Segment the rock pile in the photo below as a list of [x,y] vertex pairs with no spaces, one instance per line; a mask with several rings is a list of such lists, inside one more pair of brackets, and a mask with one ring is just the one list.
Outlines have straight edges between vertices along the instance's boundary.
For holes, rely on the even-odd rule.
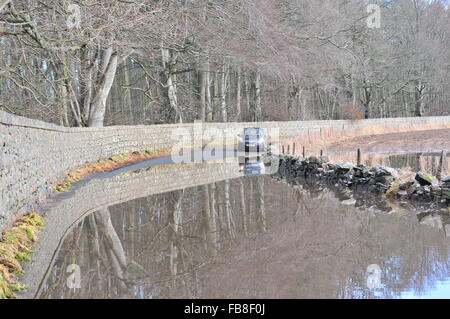
[[336,186],[340,186],[344,188],[352,188],[363,185],[370,191],[378,193],[385,193],[391,186],[398,176],[397,170],[387,167],[369,167],[362,165],[355,165],[351,163],[333,164],[329,163],[327,156],[315,157],[311,157],[304,159],[298,157],[288,156],[281,156],[280,161],[280,165],[278,173],[282,178],[291,179],[295,179],[299,177],[308,178],[314,178],[318,180],[324,180]]
[[450,201],[450,176],[445,178],[440,181],[434,176],[423,172],[418,172],[414,179],[401,183],[398,188],[394,193],[396,197],[400,199],[419,200],[427,202],[434,201],[442,202],[443,204],[447,204],[448,201]]
[[[372,167],[361,165],[355,165],[351,163],[333,164],[329,163],[326,156],[317,157],[313,156],[305,159],[298,157],[286,155],[280,156],[280,164],[278,172],[278,177],[292,182],[297,183],[301,180],[312,180],[317,184],[327,187],[331,186],[337,189],[341,189],[343,194],[357,190],[374,194],[385,194],[390,197],[395,198],[401,201],[407,201],[419,203],[428,203],[432,202],[438,206],[443,207],[448,207],[450,203],[450,176],[445,178],[440,181],[434,176],[421,172],[417,173],[414,179],[402,182],[398,179],[399,177],[397,170],[389,167]],[[355,198],[354,194],[349,195],[344,200]],[[352,200],[347,203],[355,202]]]

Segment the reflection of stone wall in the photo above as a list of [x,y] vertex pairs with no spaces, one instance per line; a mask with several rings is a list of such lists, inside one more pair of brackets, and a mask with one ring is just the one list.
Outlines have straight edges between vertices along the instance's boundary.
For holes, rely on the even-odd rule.
[[33,297],[38,290],[40,282],[44,279],[48,268],[53,261],[53,254],[65,237],[71,230],[72,226],[82,217],[106,207],[139,198],[184,188],[207,184],[223,180],[243,176],[239,171],[238,161],[230,163],[211,163],[180,165],[169,165],[157,167],[137,173],[132,172],[105,179],[98,178],[76,183],[69,193],[61,193],[56,196],[48,203],[45,213],[46,221],[45,230],[40,235],[40,241],[33,247],[37,252],[33,255],[32,262],[24,264],[26,274],[21,280],[29,287],[24,293],[24,297]]
[[[179,191],[146,197],[110,207],[111,220],[119,236],[128,260],[134,260],[127,268],[127,279],[136,284],[126,289],[113,289],[119,285],[114,275],[105,265],[96,266],[97,255],[87,248],[92,241],[93,234],[89,227],[74,227],[69,233],[57,253],[47,281],[39,298],[151,298],[235,298],[348,298],[399,297],[402,291],[423,287],[425,294],[433,289],[433,283],[448,277],[450,244],[444,235],[442,221],[435,216],[426,216],[420,222],[431,226],[419,225],[417,215],[400,207],[390,215],[374,213],[351,206],[342,205],[333,192],[324,189],[318,193],[309,187],[293,186],[264,177],[265,196],[264,201],[267,233],[262,233],[255,203],[258,199],[251,191],[258,179],[244,179],[230,183],[231,208],[233,212],[233,239],[224,220],[222,226],[217,228],[220,247],[214,262],[210,262],[203,210],[205,195],[204,186],[186,189],[183,194]],[[383,289],[375,291],[367,288],[367,266],[375,263],[381,267]],[[81,282],[80,289],[70,290],[66,287],[67,265],[75,262],[80,266]],[[173,276],[170,271],[169,254],[172,241],[190,257],[175,261],[179,276]],[[182,236],[173,236],[173,230],[166,226],[173,220],[175,207],[180,203],[183,225]],[[241,197],[241,181],[246,196]],[[110,289],[105,289],[104,282],[109,282]],[[217,185],[219,191],[224,186],[223,182]],[[135,264],[143,266],[137,270]]]
[[[156,125],[152,126],[119,126],[99,128],[66,128],[43,122],[15,116],[0,111],[0,216],[5,217],[0,219],[0,227],[14,218],[14,214],[20,214],[31,208],[35,199],[45,197],[49,187],[62,179],[67,172],[87,162],[91,162],[118,154],[131,151],[156,150],[168,149],[180,141],[182,136],[174,136],[175,129],[184,129],[184,134],[193,134],[193,124]],[[332,142],[345,138],[371,134],[407,131],[450,127],[450,117],[430,117],[428,118],[408,118],[343,121],[276,122],[252,123],[210,123],[202,125],[204,129],[213,128],[222,133],[226,128],[235,133],[245,127],[259,126],[267,129],[279,127],[281,137],[296,136],[303,145]]]

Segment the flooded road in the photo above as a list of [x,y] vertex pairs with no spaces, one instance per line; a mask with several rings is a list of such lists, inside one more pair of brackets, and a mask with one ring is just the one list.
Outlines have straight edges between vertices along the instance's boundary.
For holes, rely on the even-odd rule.
[[[38,244],[37,261],[30,264],[28,277],[32,287],[29,297],[44,298],[377,298],[450,297],[450,240],[446,235],[447,221],[440,216],[425,216],[419,212],[398,207],[388,213],[376,209],[344,205],[331,190],[313,190],[275,180],[269,175],[261,176],[252,170],[248,177],[237,163],[219,164],[203,163],[180,167],[167,165],[136,173],[115,175],[109,179],[91,181],[81,189],[89,189],[79,197],[75,194],[70,205],[55,204],[55,209],[45,232],[61,240],[56,244]],[[50,222],[68,209],[73,222],[65,227],[68,231],[57,233],[62,224]],[[90,203],[93,190],[106,190],[96,193],[97,205],[82,203],[81,198]]]

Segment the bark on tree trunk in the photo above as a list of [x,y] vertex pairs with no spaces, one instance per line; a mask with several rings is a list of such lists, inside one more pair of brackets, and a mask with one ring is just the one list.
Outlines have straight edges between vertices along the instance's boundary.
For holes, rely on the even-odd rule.
[[364,101],[362,101],[364,108],[364,115],[365,119],[369,119],[370,118],[370,114],[371,96],[371,89],[368,87],[364,87]]
[[212,115],[212,119],[215,120],[221,120],[217,118],[220,117],[220,114],[216,116],[216,111],[217,113],[220,108],[220,104],[219,106],[220,100],[220,90],[219,71],[215,71],[214,73],[213,86],[213,98]]
[[178,118],[178,123],[183,123],[183,120],[181,112],[179,108],[177,96],[177,86],[174,73],[171,66],[172,62],[171,54],[170,50],[165,48],[162,45],[161,49],[162,53],[162,62],[165,74],[166,74],[166,80],[167,96],[169,100],[170,107],[175,111]]
[[203,62],[202,64],[201,62],[200,73],[200,90],[199,95],[200,93],[200,99],[201,117],[202,121],[206,121],[207,117],[206,93],[207,85],[207,75],[206,77],[207,70],[206,72],[207,67],[205,62]]
[[255,110],[254,121],[258,122],[262,120],[261,98],[261,76],[259,72],[257,72],[255,80]]
[[237,114],[236,117],[236,121],[240,121],[242,120],[241,113],[241,67],[239,66],[238,65],[237,76],[236,101],[236,110]]
[[416,83],[415,94],[415,110],[414,115],[418,117],[424,116],[423,115],[424,111],[423,102],[424,94],[423,96],[424,87],[421,80],[418,80]]
[[206,120],[210,122],[211,120],[212,122],[212,113],[211,95],[211,91],[210,68],[209,57],[208,55],[205,63],[206,71],[205,82],[206,80],[206,87],[205,96],[206,102],[205,100],[206,106]]
[[124,70],[124,81],[126,86],[125,97],[125,103],[128,109],[129,115],[129,121],[134,124],[133,108],[131,94],[130,86],[131,86],[130,78],[129,74],[129,70],[132,66],[129,60],[127,59]]
[[222,67],[221,77],[220,92],[220,99],[221,103],[220,104],[222,116],[222,121],[227,123],[228,119],[227,109],[226,102],[226,93],[227,79],[227,75],[228,69],[225,63],[226,62],[223,62]]
[[247,117],[248,117],[251,111],[251,103],[250,92],[251,88],[249,78],[248,79],[249,75],[247,72],[244,76],[244,88],[245,92],[246,108]]
[[99,127],[103,126],[106,108],[106,102],[115,77],[118,61],[118,56],[117,52],[110,53],[111,49],[105,49],[101,70],[105,72],[100,73],[101,79],[92,103],[90,110],[88,125],[90,127]]

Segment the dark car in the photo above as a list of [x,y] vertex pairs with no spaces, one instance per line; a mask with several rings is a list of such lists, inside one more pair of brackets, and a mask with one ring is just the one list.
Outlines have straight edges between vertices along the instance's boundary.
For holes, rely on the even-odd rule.
[[263,158],[258,156],[259,157],[239,157],[239,161],[240,167],[239,171],[243,173],[246,176],[260,176],[265,174],[266,172],[266,165],[264,162]]
[[264,132],[261,128],[245,128],[242,133],[237,136],[239,136],[238,151],[241,152],[246,152],[250,153],[257,152],[266,152],[268,149],[268,144]]

